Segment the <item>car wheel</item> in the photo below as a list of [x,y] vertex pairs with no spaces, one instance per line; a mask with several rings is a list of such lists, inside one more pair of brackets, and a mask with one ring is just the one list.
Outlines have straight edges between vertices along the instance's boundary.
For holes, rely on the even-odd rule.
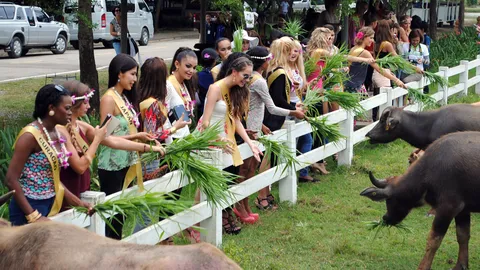
[[139,44],[142,46],[146,46],[148,44],[149,40],[149,34],[148,29],[144,27],[142,30],[141,39],[140,37]]
[[61,34],[57,36],[57,38],[53,48],[52,51],[54,54],[62,54],[65,52],[67,45],[66,47],[66,42],[67,42],[65,37]]
[[75,50],[78,50],[79,48],[79,44],[78,40],[76,41],[70,41],[70,43]]
[[22,48],[21,56],[25,56],[29,51],[29,49],[24,48],[23,50]]
[[103,41],[102,43],[105,48],[113,48],[113,44],[112,41]]
[[10,45],[10,50],[8,53],[9,57],[14,58],[19,58],[22,54],[22,49],[23,45],[22,42],[19,37],[15,36],[16,37],[13,37],[11,42]]

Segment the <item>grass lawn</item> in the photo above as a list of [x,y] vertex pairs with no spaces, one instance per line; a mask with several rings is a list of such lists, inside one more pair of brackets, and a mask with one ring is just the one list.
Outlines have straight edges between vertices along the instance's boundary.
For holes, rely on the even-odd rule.
[[[298,201],[296,205],[282,204],[276,212],[262,212],[260,223],[253,225],[244,225],[241,234],[234,236],[224,236],[222,248],[227,255],[238,263],[245,269],[415,269],[423,257],[427,238],[433,219],[425,215],[430,208],[427,206],[413,210],[403,222],[414,232],[405,233],[394,228],[384,229],[375,237],[375,232],[367,229],[365,222],[379,220],[386,212],[385,202],[374,202],[358,194],[365,188],[371,186],[367,171],[372,170],[378,178],[403,174],[408,166],[407,157],[414,148],[401,140],[385,145],[371,145],[367,142],[361,143],[355,147],[353,164],[350,168],[337,166],[331,158],[327,160],[330,174],[325,176],[318,176],[322,181],[316,184],[300,184],[298,190]],[[435,259],[432,269],[450,269],[455,265],[458,251],[453,221]],[[473,215],[472,222],[470,248],[470,269],[477,269],[480,264],[479,242],[480,238],[480,215]],[[480,99],[477,95],[470,95],[465,98],[457,99],[456,102],[472,102]],[[278,197],[278,189],[276,184],[272,189]]]

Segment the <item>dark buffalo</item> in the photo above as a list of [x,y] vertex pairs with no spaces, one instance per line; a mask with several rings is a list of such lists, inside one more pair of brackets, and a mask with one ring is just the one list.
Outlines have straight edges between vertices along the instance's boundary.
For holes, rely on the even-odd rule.
[[372,144],[379,143],[388,143],[400,138],[415,147],[424,150],[433,142],[445,134],[461,131],[480,131],[480,107],[467,104],[456,104],[446,106],[436,110],[421,112],[415,112],[407,111],[397,107],[387,107],[383,112],[378,123],[371,131],[366,134]]
[[429,235],[425,254],[418,269],[430,269],[436,252],[439,247],[451,221],[455,218],[457,238],[459,246],[459,254],[455,269],[468,269],[468,244],[470,236],[470,212],[480,212],[480,132],[458,132],[446,135],[429,146],[426,150],[423,157],[409,167],[405,174],[388,180],[377,180],[371,175],[371,181],[374,186],[366,189],[359,194],[375,201],[386,200],[387,212],[383,217],[384,222],[391,225],[398,224],[407,216],[411,209],[418,207],[426,203],[436,210],[434,221]]

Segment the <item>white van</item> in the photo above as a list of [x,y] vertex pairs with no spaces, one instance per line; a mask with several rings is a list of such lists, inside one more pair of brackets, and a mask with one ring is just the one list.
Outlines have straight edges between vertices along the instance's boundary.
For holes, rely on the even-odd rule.
[[[131,36],[140,43],[139,44],[144,46],[148,44],[150,38],[153,38],[154,30],[152,13],[144,0],[127,0],[128,14],[128,28]],[[120,6],[122,0],[92,0],[92,22],[94,27],[93,32],[93,38],[95,43],[102,42],[105,47],[112,47],[113,36],[110,35],[110,22],[113,20],[114,16],[112,12],[116,6]],[[66,0],[64,7],[64,15],[65,21],[69,28],[70,32],[70,44],[76,49],[78,49],[78,20],[75,14],[78,9],[78,0]]]

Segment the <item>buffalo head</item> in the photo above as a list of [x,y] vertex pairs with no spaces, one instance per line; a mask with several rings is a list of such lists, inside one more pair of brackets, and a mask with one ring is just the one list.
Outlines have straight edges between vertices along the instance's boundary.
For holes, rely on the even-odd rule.
[[370,143],[374,144],[379,143],[386,143],[391,142],[399,138],[399,126],[401,123],[401,115],[403,112],[403,108],[391,107],[387,107],[382,113],[379,122],[375,125],[373,129],[369,131],[366,135],[366,137],[370,138]]
[[383,216],[383,220],[390,225],[394,225],[400,223],[408,214],[412,208],[409,203],[401,199],[402,198],[401,194],[395,193],[395,187],[391,183],[395,178],[395,177],[384,179],[376,179],[371,171],[369,172],[370,180],[374,186],[367,188],[360,193],[361,196],[367,197],[374,201],[386,201],[387,213]]

